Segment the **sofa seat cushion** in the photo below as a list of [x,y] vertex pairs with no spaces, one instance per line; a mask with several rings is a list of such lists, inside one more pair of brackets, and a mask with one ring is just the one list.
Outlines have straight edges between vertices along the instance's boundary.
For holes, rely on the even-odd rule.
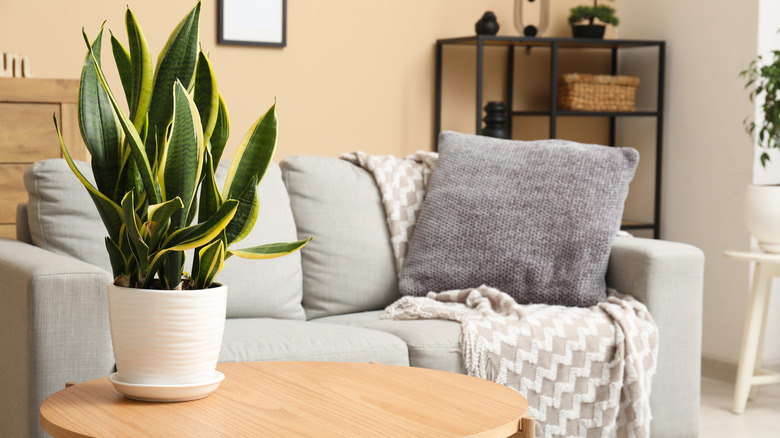
[[219,361],[224,362],[268,361],[313,361],[376,362],[392,365],[409,366],[407,346],[400,338],[385,332],[336,324],[264,318],[238,319],[227,319]]
[[323,317],[313,321],[331,324],[339,324],[354,327],[359,327],[386,332],[396,336],[407,343],[409,354],[409,364],[413,366],[459,373],[465,373],[459,340],[461,332],[461,324],[451,321],[434,319],[426,320],[391,320],[379,319],[385,311],[371,311],[358,313]]

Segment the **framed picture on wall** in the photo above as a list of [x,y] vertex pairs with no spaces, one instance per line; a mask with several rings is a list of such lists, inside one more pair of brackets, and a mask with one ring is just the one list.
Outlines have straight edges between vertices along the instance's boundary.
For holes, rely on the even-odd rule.
[[223,44],[252,45],[261,46],[282,47],[286,46],[286,0],[219,0],[218,23],[218,43]]

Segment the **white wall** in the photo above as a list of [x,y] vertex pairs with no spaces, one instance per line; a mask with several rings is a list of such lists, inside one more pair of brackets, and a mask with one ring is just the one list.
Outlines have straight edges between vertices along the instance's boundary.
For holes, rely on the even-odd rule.
[[[757,54],[758,0],[731,1],[721,0],[690,0],[683,2],[674,0],[619,1],[618,14],[621,21],[618,31],[619,38],[662,39],[667,41],[662,207],[662,239],[691,243],[705,252],[703,357],[733,363],[738,360],[748,293],[749,268],[746,263],[726,259],[722,254],[725,249],[746,249],[751,241],[741,218],[742,198],[746,185],[751,182],[753,149],[742,125],[743,119],[754,111],[738,75]],[[767,338],[768,360],[780,360],[780,349],[771,347],[780,341],[780,333],[772,327]],[[639,129],[621,139],[625,145],[652,136],[652,132]]]

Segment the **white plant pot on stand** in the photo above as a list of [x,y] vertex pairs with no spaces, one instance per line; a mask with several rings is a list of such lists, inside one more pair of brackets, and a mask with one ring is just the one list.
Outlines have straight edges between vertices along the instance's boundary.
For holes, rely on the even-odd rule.
[[767,185],[749,184],[746,189],[744,208],[744,219],[747,229],[758,241],[759,247],[766,252],[773,253],[780,253],[780,185]]
[[202,398],[217,389],[224,376],[216,370],[225,324],[227,296],[227,286],[222,285],[204,290],[182,291],[138,289],[121,287],[110,284],[108,288],[109,315],[113,348],[118,371],[108,378],[118,391],[129,398],[145,401],[167,402],[192,400]]

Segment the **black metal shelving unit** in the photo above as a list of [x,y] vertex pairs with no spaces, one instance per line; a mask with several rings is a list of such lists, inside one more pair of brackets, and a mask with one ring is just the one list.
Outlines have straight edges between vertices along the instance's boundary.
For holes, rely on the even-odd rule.
[[[654,206],[653,221],[649,223],[643,222],[624,221],[622,228],[627,230],[634,229],[647,229],[652,230],[654,238],[660,238],[660,223],[662,156],[663,110],[664,102],[665,41],[653,40],[604,40],[561,38],[537,38],[476,35],[472,36],[437,40],[436,53],[435,116],[434,145],[441,130],[443,53],[445,46],[474,46],[476,50],[476,100],[475,104],[476,124],[475,134],[482,134],[484,58],[486,48],[505,49],[507,54],[506,83],[506,103],[511,113],[508,126],[511,134],[514,117],[531,116],[549,116],[549,138],[557,138],[557,117],[609,117],[610,145],[615,146],[616,122],[617,117],[650,117],[656,119],[656,145]],[[557,94],[559,71],[559,49],[602,49],[611,51],[610,74],[618,74],[618,58],[620,50],[641,47],[657,47],[658,63],[657,101],[655,110],[630,112],[605,112],[565,111],[557,109]],[[513,106],[515,73],[515,53],[518,48],[529,50],[534,47],[550,50],[550,109],[529,111],[515,111]]]

